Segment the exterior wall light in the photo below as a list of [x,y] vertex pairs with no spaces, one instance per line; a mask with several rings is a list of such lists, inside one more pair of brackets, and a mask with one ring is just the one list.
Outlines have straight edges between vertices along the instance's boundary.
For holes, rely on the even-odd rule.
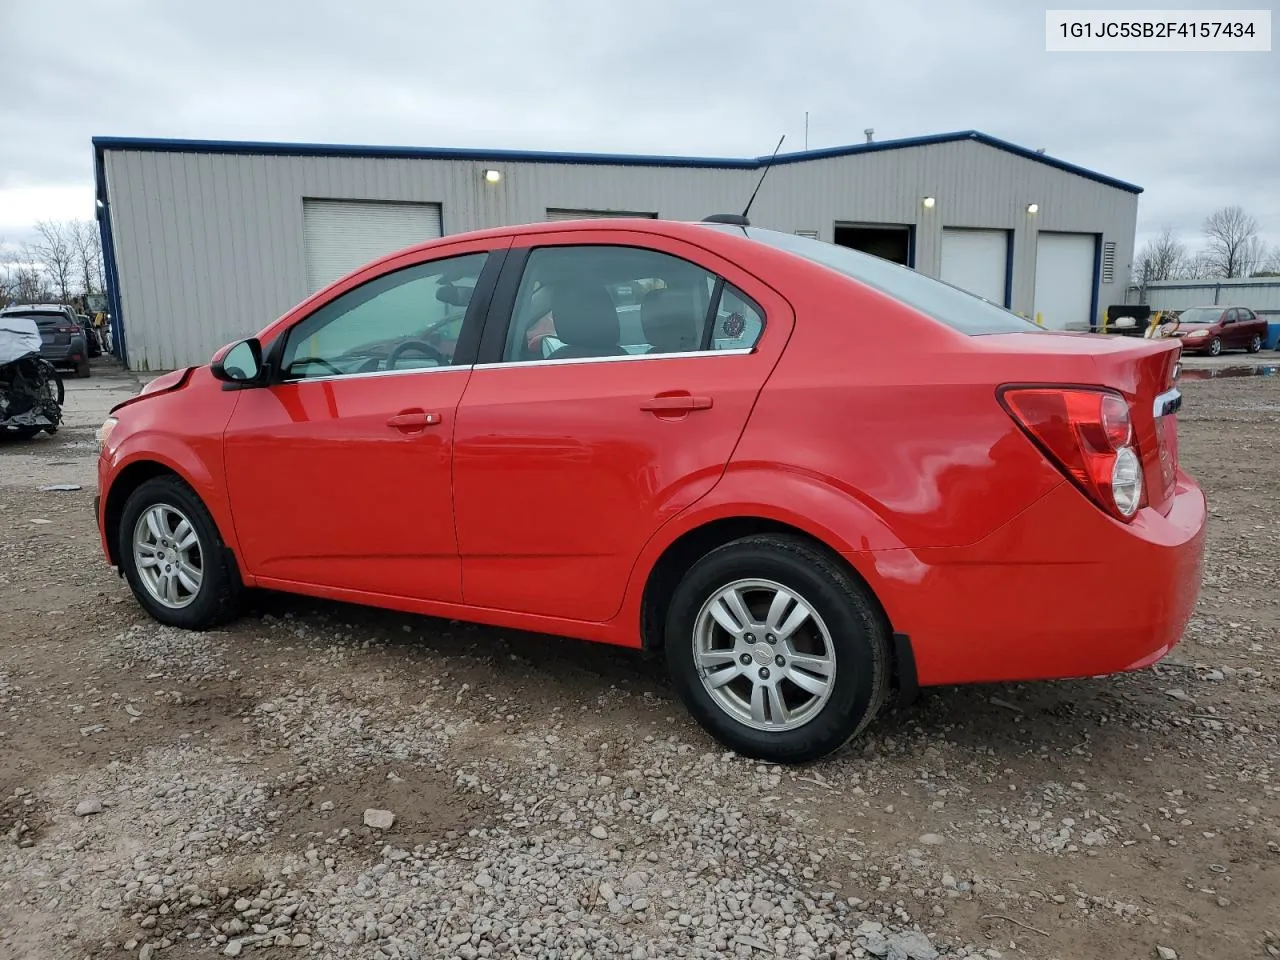
[[932,209],[936,203],[936,199],[932,196],[925,196],[922,201],[924,207],[928,209]]
[[1039,212],[1039,204],[1032,202],[1027,207],[1027,213],[1033,215]]
[[495,169],[486,169],[483,173],[484,180],[490,184],[495,184],[501,181],[502,175],[500,171]]

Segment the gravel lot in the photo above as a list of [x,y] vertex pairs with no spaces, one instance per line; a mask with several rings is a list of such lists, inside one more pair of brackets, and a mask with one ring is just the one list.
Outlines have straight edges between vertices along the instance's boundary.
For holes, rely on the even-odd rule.
[[[101,365],[91,381],[68,381],[68,424],[54,437],[0,447],[0,957],[20,958],[367,957],[747,957],[1227,958],[1280,957],[1280,636],[1280,439],[1280,376],[1183,383],[1182,461],[1207,488],[1212,508],[1205,592],[1185,640],[1163,664],[1136,674],[1083,681],[941,689],[884,717],[843,754],[797,770],[757,765],[726,754],[696,728],[672,696],[658,664],[621,650],[300,599],[266,596],[249,616],[221,633],[183,634],[148,621],[101,557],[91,515],[96,427],[110,404],[138,388],[128,377]],[[42,492],[55,483],[82,484],[80,491]]]

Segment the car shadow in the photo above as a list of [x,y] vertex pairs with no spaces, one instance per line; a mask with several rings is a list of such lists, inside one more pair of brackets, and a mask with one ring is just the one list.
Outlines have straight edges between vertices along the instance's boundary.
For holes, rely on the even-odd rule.
[[[597,694],[614,687],[627,691],[678,717],[679,730],[709,749],[715,746],[679,705],[661,655],[558,636],[492,627],[285,594],[264,592],[255,595],[249,618],[271,617],[306,625],[321,636],[339,629],[353,634],[356,643],[375,642],[404,669],[430,665],[439,658],[472,662],[483,668],[483,683],[513,698],[532,695],[541,701],[593,705]],[[1093,750],[1106,748],[1109,740],[1132,742],[1140,727],[1164,725],[1184,704],[1172,704],[1163,690],[1173,682],[1160,666],[1132,673],[1080,679],[982,684],[923,688],[914,702],[902,704],[895,695],[861,737],[836,755],[855,755],[868,744],[878,753],[887,745],[908,755],[943,741],[964,752],[985,752],[1008,757],[1069,751],[1087,742]]]

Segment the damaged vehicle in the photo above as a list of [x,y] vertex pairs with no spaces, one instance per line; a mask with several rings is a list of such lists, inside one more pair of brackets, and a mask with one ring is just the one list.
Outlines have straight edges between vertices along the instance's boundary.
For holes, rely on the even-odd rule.
[[43,431],[54,434],[61,422],[64,387],[54,367],[40,355],[42,340],[36,321],[33,317],[18,315],[2,315],[0,319],[0,436],[30,439]]

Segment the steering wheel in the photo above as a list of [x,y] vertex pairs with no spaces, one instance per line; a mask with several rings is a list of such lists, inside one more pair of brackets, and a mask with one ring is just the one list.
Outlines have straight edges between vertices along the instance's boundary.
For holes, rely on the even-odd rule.
[[385,365],[385,369],[393,369],[402,354],[411,350],[421,353],[433,360],[440,366],[448,366],[450,362],[448,358],[438,350],[425,342],[418,340],[408,340],[396,346],[388,356]]

